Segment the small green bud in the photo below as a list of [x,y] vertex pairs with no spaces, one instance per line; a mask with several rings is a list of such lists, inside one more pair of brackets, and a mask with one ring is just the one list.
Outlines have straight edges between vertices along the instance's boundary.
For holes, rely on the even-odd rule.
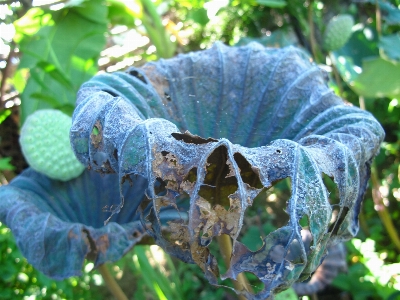
[[334,17],[330,20],[325,30],[323,38],[323,46],[325,50],[329,51],[333,51],[339,49],[344,46],[351,36],[352,34],[352,28],[354,25],[354,18],[350,15],[342,14]]
[[83,172],[84,167],[76,158],[72,150],[69,139],[69,133],[72,122],[71,118],[58,110],[52,109],[38,110],[27,118],[21,130],[20,141],[22,151],[27,161],[31,167],[37,171],[42,173],[51,178],[59,180],[66,181],[79,176]]

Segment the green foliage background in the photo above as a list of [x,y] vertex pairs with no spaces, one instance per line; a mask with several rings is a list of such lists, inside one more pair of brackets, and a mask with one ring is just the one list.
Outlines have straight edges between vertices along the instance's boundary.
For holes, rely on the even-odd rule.
[[[400,223],[400,1],[366,0],[348,1],[340,0],[328,1],[242,0],[211,1],[205,0],[134,1],[122,0],[80,0],[58,1],[44,5],[28,1],[17,2],[2,0],[0,6],[5,13],[0,14],[1,24],[12,24],[16,32],[10,40],[2,37],[2,45],[9,47],[9,53],[2,53],[1,76],[0,125],[4,126],[15,116],[21,125],[28,115],[41,108],[57,108],[71,115],[74,107],[76,93],[80,85],[98,72],[110,72],[160,58],[168,58],[179,53],[203,49],[211,46],[217,40],[234,46],[256,41],[268,46],[277,47],[295,45],[305,48],[317,63],[326,69],[331,79],[331,87],[339,95],[352,104],[371,111],[384,127],[387,137],[372,168],[372,176],[360,217],[361,228],[358,237],[347,244],[349,269],[348,274],[340,274],[332,285],[353,299],[398,299],[400,286],[400,243],[398,230]],[[148,246],[138,246],[111,270],[130,297],[148,299],[192,299],[194,294],[198,299],[223,299],[227,292],[210,286],[196,267],[180,263],[166,256],[163,266],[154,267],[149,262],[153,253]],[[9,229],[2,225],[0,229],[0,299],[110,299],[98,272],[91,271],[89,261],[82,277],[55,282],[33,269],[19,253]],[[355,22],[351,36],[340,49],[330,51],[322,46],[328,22],[338,14],[350,14]],[[18,156],[0,147],[0,184],[5,184],[21,171],[17,166]],[[253,234],[257,234],[250,225],[248,236],[243,238],[251,243]],[[0,131],[1,142],[6,143],[6,135],[2,136]],[[285,197],[276,191],[278,197]]]

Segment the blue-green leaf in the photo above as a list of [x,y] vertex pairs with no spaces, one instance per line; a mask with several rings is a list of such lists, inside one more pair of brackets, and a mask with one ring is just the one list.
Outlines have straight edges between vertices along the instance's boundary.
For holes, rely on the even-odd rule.
[[[327,86],[324,73],[301,50],[291,47],[280,49],[268,49],[255,42],[243,47],[230,48],[218,43],[213,48],[147,64],[140,68],[131,68],[125,73],[101,74],[84,84],[80,90],[71,130],[71,142],[78,159],[93,170],[103,173],[117,172],[122,183],[137,175],[148,180],[145,204],[152,207],[141,215],[142,222],[148,224],[148,232],[162,248],[184,261],[199,264],[210,283],[217,284],[219,269],[209,246],[215,236],[228,235],[234,242],[229,268],[220,279],[235,278],[242,272],[252,272],[264,285],[264,289],[255,296],[245,291],[235,291],[251,299],[265,299],[298,280],[307,278],[319,265],[326,252],[326,247],[354,236],[358,229],[358,214],[369,176],[369,164],[378,151],[384,134],[382,128],[370,113],[345,104]],[[259,193],[285,178],[290,178],[292,195],[285,205],[289,220],[285,226],[266,234],[260,247],[252,250],[240,241],[245,212]],[[328,197],[328,191],[323,182],[323,173],[332,178],[339,192],[335,203]],[[163,228],[160,220],[163,210],[169,210],[169,221]],[[312,235],[312,244],[305,245],[302,238],[305,231]],[[300,220],[306,218],[309,228],[301,227]],[[181,204],[183,200],[190,200],[190,207]],[[338,209],[336,218],[332,219],[334,209]],[[118,208],[111,213],[118,213]]]
[[394,34],[380,37],[379,47],[383,50],[384,54],[390,59],[400,61],[400,33],[396,33],[398,34]]

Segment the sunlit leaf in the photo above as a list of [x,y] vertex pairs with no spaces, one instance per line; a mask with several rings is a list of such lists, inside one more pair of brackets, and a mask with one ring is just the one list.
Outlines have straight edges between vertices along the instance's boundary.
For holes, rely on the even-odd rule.
[[38,8],[30,8],[27,12],[23,17],[14,22],[14,26],[16,31],[16,34],[13,40],[19,43],[25,36],[30,36],[35,34],[39,31],[41,27],[54,25],[54,22],[50,13],[45,13],[42,9]]
[[396,63],[380,58],[376,58],[372,59],[366,60],[363,65],[362,72],[355,80],[352,86],[357,93],[366,97],[391,97],[396,98],[400,97],[400,63]]
[[400,61],[400,34],[394,34],[386,36],[381,36],[379,46],[384,52],[387,57],[394,60]]
[[[47,103],[31,98],[32,93],[36,95],[46,93],[48,97],[58,100],[60,106],[67,105],[74,105],[76,92],[81,84],[95,73],[96,68],[83,68],[76,64],[77,59],[86,60],[92,62],[98,56],[104,45],[106,26],[105,20],[108,7],[100,6],[93,2],[83,2],[83,8],[69,8],[53,13],[54,26],[43,26],[35,35],[25,38],[21,43],[20,48],[23,55],[19,67],[31,69],[31,75],[21,95],[21,118],[23,122],[28,115],[37,109],[50,107]],[[95,6],[93,9],[103,11],[96,16],[97,22],[82,17],[81,9]]]

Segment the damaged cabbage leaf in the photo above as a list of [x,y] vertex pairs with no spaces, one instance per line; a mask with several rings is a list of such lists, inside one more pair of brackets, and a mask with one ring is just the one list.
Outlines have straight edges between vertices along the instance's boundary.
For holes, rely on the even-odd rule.
[[[198,264],[211,284],[219,285],[218,277],[235,279],[243,272],[254,273],[265,287],[255,295],[244,289],[235,291],[251,299],[264,299],[300,280],[306,279],[319,265],[329,246],[354,236],[358,229],[358,215],[369,175],[369,166],[378,149],[384,135],[382,128],[370,113],[346,104],[327,87],[325,74],[300,50],[292,47],[281,49],[268,49],[254,43],[244,47],[231,48],[217,42],[212,49],[181,55],[172,59],[148,63],[140,68],[131,68],[126,73],[100,74],[82,86],[79,92],[70,135],[73,148],[79,160],[92,169],[102,173],[118,173],[122,189],[137,176],[147,178],[146,200],[135,197],[122,197],[120,205],[113,210],[110,217],[128,207],[138,207],[143,225],[158,244],[171,254],[186,262]],[[256,196],[286,177],[291,180],[291,196],[285,208],[290,220],[286,225],[266,235],[260,248],[253,252],[239,241],[246,209],[251,206]],[[209,249],[215,238],[222,235],[230,236],[233,246],[228,270],[220,275],[217,260]],[[339,192],[339,198],[336,202],[331,199],[323,181],[324,174],[333,179]],[[164,225],[160,220],[160,212],[165,209],[176,210],[177,214]],[[301,238],[306,229],[312,234],[312,241],[306,246]],[[181,214],[183,199],[189,199],[190,203],[186,214]],[[299,221],[305,218],[309,221],[307,228],[302,228]]]
[[[126,207],[113,221],[104,226],[105,208],[119,204],[120,198],[118,177],[114,174],[106,177],[94,172],[86,171],[76,178],[65,182],[52,179],[29,168],[14,179],[11,183],[0,188],[0,220],[6,224],[12,231],[18,246],[22,253],[33,266],[51,278],[62,280],[69,277],[81,275],[85,258],[89,259],[97,266],[108,261],[117,261],[145,235],[145,230],[141,223],[135,206]],[[148,182],[143,178],[138,178],[132,187],[123,189],[121,192],[125,197],[134,198],[144,198],[144,188]]]

